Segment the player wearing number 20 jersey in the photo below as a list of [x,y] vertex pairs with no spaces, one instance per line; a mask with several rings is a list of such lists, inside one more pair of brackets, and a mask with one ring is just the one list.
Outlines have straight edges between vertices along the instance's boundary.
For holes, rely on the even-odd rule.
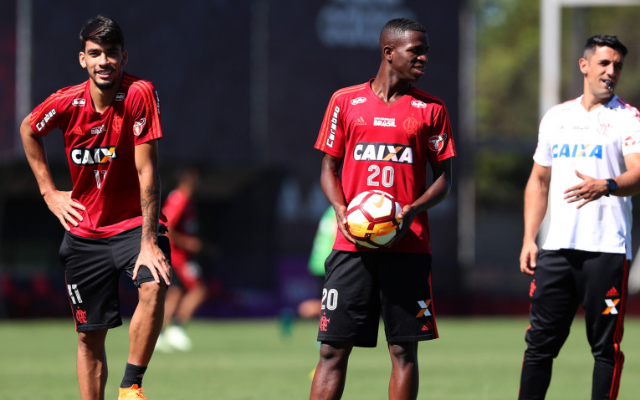
[[[315,147],[327,154],[343,159],[342,182],[345,199],[347,204],[360,193],[372,189],[382,190],[394,196],[401,206],[412,203],[427,190],[427,164],[454,157],[456,153],[446,106],[440,99],[414,87],[398,101],[388,104],[379,99],[371,88],[372,81],[339,90],[332,97],[326,112]],[[398,244],[392,247],[373,250],[378,251],[413,253],[431,253],[427,212],[423,212],[416,215],[410,230]],[[356,251],[356,247],[341,234],[337,234],[334,250]],[[368,251],[359,247],[357,251]]]
[[134,156],[134,146],[162,137],[159,100],[153,84],[124,72],[121,85],[114,101],[103,113],[97,113],[92,105],[89,81],[59,90],[33,110],[30,122],[33,132],[42,137],[58,127],[63,131],[66,151],[73,184],[72,198],[87,207],[78,226],[71,226],[70,233],[89,238],[102,238],[109,237],[142,224],[140,201],[140,191]]

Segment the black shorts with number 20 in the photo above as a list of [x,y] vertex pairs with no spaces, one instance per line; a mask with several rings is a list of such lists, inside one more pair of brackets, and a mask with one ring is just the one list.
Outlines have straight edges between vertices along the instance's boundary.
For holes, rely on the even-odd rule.
[[320,318],[318,340],[325,342],[351,342],[360,347],[376,347],[379,322],[381,315],[384,322],[387,341],[391,343],[421,341],[435,339],[438,335],[433,309],[431,289],[431,255],[425,254],[363,252],[350,252],[333,250],[325,262],[326,274],[322,297],[322,306]]
[[[137,227],[108,238],[93,239],[82,237],[66,232],[61,245],[59,253],[60,259],[64,267],[65,277],[69,299],[76,327],[77,332],[114,328],[122,324],[120,313],[119,294],[119,277],[123,271],[131,278],[140,251],[141,233],[141,227]],[[139,270],[135,283],[136,287],[145,282],[155,281],[148,267],[142,266]],[[170,246],[168,238],[163,235],[158,235],[158,244],[167,259],[170,259]]]

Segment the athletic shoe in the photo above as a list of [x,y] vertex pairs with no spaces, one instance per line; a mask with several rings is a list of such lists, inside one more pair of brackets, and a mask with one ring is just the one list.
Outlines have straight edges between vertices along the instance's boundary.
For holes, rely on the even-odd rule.
[[159,336],[156,343],[155,350],[155,351],[159,351],[165,353],[170,353],[174,351],[173,347],[172,347],[163,331]]
[[143,393],[143,388],[139,386],[135,384],[129,388],[119,388],[119,395],[118,400],[147,400]]
[[165,339],[168,344],[172,347],[177,350],[184,351],[189,351],[192,349],[193,345],[191,340],[188,336],[185,331],[181,326],[172,325],[165,328],[164,333]]

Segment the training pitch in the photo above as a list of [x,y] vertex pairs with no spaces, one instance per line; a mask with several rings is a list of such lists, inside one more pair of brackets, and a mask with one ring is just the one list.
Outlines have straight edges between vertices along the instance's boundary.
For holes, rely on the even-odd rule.
[[[280,400],[308,398],[312,372],[318,359],[318,348],[315,339],[317,325],[315,321],[297,320],[290,325],[273,320],[196,320],[186,327],[194,342],[194,350],[188,353],[155,353],[144,381],[145,393],[150,400],[208,400],[213,399],[236,400]],[[529,321],[522,318],[441,318],[437,319],[441,339],[419,345],[420,375],[420,399],[441,400],[511,400],[517,397],[520,370],[525,343],[523,337]],[[79,398],[75,373],[76,335],[70,320],[0,321],[0,400],[42,399],[62,400]],[[554,365],[554,373],[547,400],[566,400],[590,398],[592,360],[586,340],[583,320],[577,318],[570,336]],[[344,400],[386,399],[390,367],[389,359],[382,332],[376,349],[354,349],[350,361]],[[637,400],[640,389],[640,319],[627,318],[622,348],[626,357],[619,400]],[[115,400],[126,360],[128,344],[126,325],[110,331],[107,340],[109,375],[106,398]]]

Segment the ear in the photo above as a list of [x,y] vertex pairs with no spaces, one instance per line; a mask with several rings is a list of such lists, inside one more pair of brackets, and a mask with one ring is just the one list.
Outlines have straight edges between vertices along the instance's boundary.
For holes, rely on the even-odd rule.
[[84,52],[80,52],[79,55],[79,62],[82,67],[83,68],[87,68],[86,62],[85,59],[85,54]]
[[392,46],[388,45],[387,45],[383,47],[383,58],[390,64],[392,63],[393,55],[394,48]]
[[584,58],[580,58],[579,60],[579,64],[580,72],[584,75],[586,75],[588,71],[589,62],[588,60]]
[[127,63],[128,59],[128,54],[127,50],[123,50],[122,53],[122,64],[123,68]]

